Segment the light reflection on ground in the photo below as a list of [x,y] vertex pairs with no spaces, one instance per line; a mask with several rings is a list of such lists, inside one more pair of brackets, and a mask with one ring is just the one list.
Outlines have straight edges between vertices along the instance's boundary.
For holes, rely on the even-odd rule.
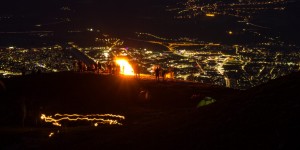
[[58,113],[53,116],[48,116],[44,114],[41,115],[41,120],[47,123],[51,123],[52,125],[61,127],[64,124],[77,123],[81,122],[80,123],[88,122],[94,126],[96,127],[102,124],[109,125],[121,125],[123,124],[119,122],[126,119],[125,118],[125,117],[120,115],[108,114],[89,114],[85,115],[77,114],[60,114]]

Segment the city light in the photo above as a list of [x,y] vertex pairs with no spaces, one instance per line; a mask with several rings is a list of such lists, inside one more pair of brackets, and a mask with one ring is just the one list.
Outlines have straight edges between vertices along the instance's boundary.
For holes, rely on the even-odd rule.
[[167,8],[167,11],[175,12],[176,13],[175,18],[180,19],[191,19],[195,17],[200,15],[204,15],[208,17],[214,17],[216,14],[219,15],[233,16],[238,18],[247,19],[251,18],[254,14],[259,14],[266,11],[282,11],[286,9],[286,4],[291,2],[293,1],[283,0],[276,0],[254,1],[248,1],[230,2],[232,1],[226,2],[212,1],[207,3],[207,2],[198,1],[194,0],[186,0],[188,1],[182,3],[178,3],[174,6],[170,7]]

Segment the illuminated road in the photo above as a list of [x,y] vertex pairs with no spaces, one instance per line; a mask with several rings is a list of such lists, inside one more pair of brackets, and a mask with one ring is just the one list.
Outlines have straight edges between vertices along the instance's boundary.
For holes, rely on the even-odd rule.
[[110,53],[115,57],[117,55],[112,52],[111,51],[116,45],[117,47],[117,45],[120,40],[121,39],[119,39],[115,41],[109,49]]
[[8,71],[0,70],[0,74],[7,75],[21,75],[21,73],[17,73]]
[[182,42],[178,43],[180,42],[176,43],[167,43],[166,45],[166,42],[150,41],[144,41],[147,42],[154,44],[158,44],[163,46],[169,49],[169,51],[173,52],[176,50],[174,49],[178,47],[191,46],[220,46],[220,44],[212,44],[214,43],[208,44],[202,44],[194,43],[184,42],[180,43]]

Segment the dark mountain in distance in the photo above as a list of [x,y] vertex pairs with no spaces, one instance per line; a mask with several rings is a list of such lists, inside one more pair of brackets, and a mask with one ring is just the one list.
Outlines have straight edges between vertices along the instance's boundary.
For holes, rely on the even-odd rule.
[[300,44],[299,36],[300,32],[300,27],[299,29],[300,24],[300,20],[298,19],[300,16],[300,1],[293,1],[295,2],[288,3],[286,8],[284,11],[280,11],[272,13],[268,13],[264,14],[256,15],[254,20],[257,24],[271,28],[270,32],[277,33],[279,33],[285,41],[292,43],[295,43]]
[[[248,35],[242,35],[229,40],[226,34],[228,30],[233,30],[241,33],[244,26],[235,22],[239,19],[226,16],[220,16],[213,18],[208,18],[204,16],[188,20],[176,20],[171,12],[166,11],[167,6],[176,4],[180,0],[138,0],[124,1],[114,0],[110,1],[106,0],[50,0],[45,1],[33,0],[14,0],[4,2],[0,7],[0,16],[10,16],[10,19],[0,19],[0,32],[11,31],[46,30],[55,31],[78,30],[93,27],[101,30],[102,32],[124,37],[132,36],[133,32],[145,32],[150,33],[164,37],[174,38],[185,37],[199,38],[200,40],[227,43],[246,43],[255,38]],[[300,43],[298,36],[300,34],[299,27],[299,0],[293,3],[289,3],[286,10],[272,13],[260,14],[253,19],[253,23],[271,28],[270,30],[262,31],[275,36],[280,35],[283,40],[289,43]],[[40,23],[44,26],[37,27]],[[71,22],[65,22],[67,18]]]

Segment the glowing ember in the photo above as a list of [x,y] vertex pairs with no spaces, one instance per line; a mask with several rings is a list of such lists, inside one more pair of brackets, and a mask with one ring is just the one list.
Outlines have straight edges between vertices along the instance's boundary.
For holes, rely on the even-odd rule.
[[92,122],[95,127],[96,127],[101,124],[116,125],[123,125],[118,121],[126,119],[125,118],[125,117],[120,115],[106,114],[91,114],[87,115],[73,114],[56,114],[53,116],[46,116],[45,114],[41,114],[41,119],[48,123],[52,123],[52,125],[57,126],[62,126],[62,124],[61,122],[71,121],[76,122],[81,121],[85,121]]
[[54,134],[54,132],[52,132],[49,134],[49,138],[51,138]]
[[120,74],[129,75],[134,75],[134,71],[132,67],[127,60],[123,59],[117,59],[116,62],[120,67]]

